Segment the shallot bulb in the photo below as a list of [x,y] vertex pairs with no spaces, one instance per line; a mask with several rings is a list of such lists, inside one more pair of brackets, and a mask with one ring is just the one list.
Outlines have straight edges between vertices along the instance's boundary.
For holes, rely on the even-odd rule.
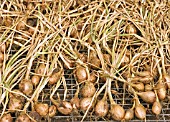
[[135,104],[135,100],[134,102],[132,108],[128,109],[125,114],[124,119],[124,120],[128,120],[128,121],[134,118],[134,112]]
[[38,122],[41,121],[42,117],[40,114],[35,111],[31,111],[29,114],[29,116],[33,119]]
[[167,74],[165,74],[163,75],[167,88],[170,89],[170,76]]
[[99,101],[98,101],[95,107],[95,114],[100,117],[103,117],[107,115],[109,108],[109,104],[108,106],[107,100],[103,99]]
[[49,78],[49,82],[47,82],[51,85],[55,84],[61,77],[62,71],[62,70],[57,71],[59,70],[57,69],[55,69],[52,74]]
[[152,91],[153,89],[153,87],[149,84],[145,84],[145,91]]
[[74,108],[79,109],[80,107],[80,98],[79,100],[78,96],[74,96],[71,100],[72,101],[70,101],[73,107]]
[[59,112],[65,115],[67,115],[71,114],[71,113],[73,109],[73,108],[70,102],[64,101],[63,100],[58,108],[57,108]]
[[8,104],[8,107],[11,112],[15,112],[17,110],[21,110],[23,107],[23,103],[20,99],[13,97],[11,98],[10,99],[10,100]]
[[79,83],[87,79],[87,74],[86,69],[82,66],[77,66],[76,69],[76,76],[77,80]]
[[161,113],[162,107],[162,106],[159,101],[155,101],[152,106],[152,111],[155,115],[159,115]]
[[39,66],[35,72],[38,74],[43,75],[45,71],[46,66],[44,66],[46,65],[42,63],[42,64],[39,65]]
[[53,106],[50,106],[48,111],[49,111],[48,115],[50,116],[48,117],[54,117],[56,115],[57,111],[57,109],[55,105],[51,105]]
[[123,119],[125,115],[125,110],[123,109],[124,108],[117,104],[112,104],[111,107],[110,113],[112,118],[115,120],[118,120],[119,121]]
[[143,99],[141,100],[145,101],[147,103],[154,103],[156,100],[156,96],[154,92],[152,91],[147,91],[145,92],[136,93]]
[[94,58],[90,60],[91,65],[92,63],[92,68],[95,69],[96,69],[100,68],[101,64],[100,58],[99,60],[98,57],[94,57]]
[[16,29],[19,30],[25,30],[26,26],[24,22],[22,21],[21,21],[17,24]]
[[38,114],[42,116],[46,116],[48,113],[49,108],[48,104],[42,103],[36,103],[34,106],[35,110]]
[[166,98],[166,94],[167,92],[165,87],[163,87],[157,90],[158,97],[160,100],[164,100]]
[[13,122],[13,119],[10,113],[6,114],[5,114],[0,118],[0,122]]
[[106,63],[110,64],[111,60],[111,55],[109,54],[103,54],[104,60],[105,58]]
[[19,84],[19,90],[25,94],[29,96],[30,95],[32,94],[33,90],[33,85],[31,81],[29,80],[23,79],[25,80],[22,80]]
[[20,95],[20,94],[24,94],[19,90],[17,89],[13,89],[15,90],[11,90],[16,93],[10,93],[9,95],[12,100],[12,98],[16,98],[20,100],[21,100],[22,103],[26,102],[25,101],[25,97]]
[[96,75],[94,71],[93,70],[90,74],[90,76],[89,81],[93,83],[96,81]]
[[128,109],[125,114],[124,119],[126,120],[130,120],[134,118],[134,109]]
[[25,114],[22,114],[18,116],[15,122],[31,122],[30,118]]
[[156,89],[159,100],[164,100],[166,98],[166,94],[167,92],[165,84],[164,85],[161,79],[159,79],[158,81],[159,83],[155,86],[155,90]]
[[[81,101],[80,101],[80,108],[82,111],[86,111],[88,108],[90,106],[90,109],[89,110],[91,110],[93,108],[93,104],[91,105],[92,98],[91,97],[83,98],[81,99]],[[90,105],[91,105],[91,106]]]
[[139,82],[131,84],[132,87],[138,91],[144,91],[144,87],[145,88],[143,83]]
[[93,83],[89,82],[86,82],[81,91],[83,97],[91,97],[95,94],[96,90],[96,89]]
[[40,76],[36,75],[34,75],[33,77],[32,75],[31,81],[35,88],[39,83],[40,81]]
[[89,63],[93,64],[92,65],[92,68],[95,69],[100,68],[101,64],[101,62],[99,58],[97,57],[97,53],[95,51],[91,51],[89,57]]
[[135,110],[135,115],[137,118],[142,120],[146,118],[146,111],[145,107],[141,104],[137,104],[139,105],[136,105]]
[[126,33],[131,34],[136,34],[137,33],[137,29],[133,24],[129,24],[126,28],[125,32],[126,30]]

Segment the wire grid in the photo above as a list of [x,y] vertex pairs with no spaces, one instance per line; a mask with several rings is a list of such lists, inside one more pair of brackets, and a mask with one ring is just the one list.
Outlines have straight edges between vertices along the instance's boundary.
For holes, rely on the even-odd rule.
[[[163,101],[167,103],[163,103],[163,108],[161,114],[157,117],[154,115],[153,115],[151,110],[152,106],[147,104],[143,101],[140,98],[141,103],[147,108],[147,114],[146,121],[149,122],[169,122],[170,120],[170,105],[167,101]],[[51,122],[60,121],[65,122],[69,121],[76,122],[82,121],[80,120],[82,119],[84,114],[80,111],[80,115],[73,115],[73,112],[71,115],[67,116],[65,116],[61,114],[59,114],[54,117],[48,120]],[[74,97],[74,93],[76,92],[76,87],[72,87],[75,86],[75,81],[73,75],[70,75],[71,72],[69,71],[68,70],[65,74],[66,81],[67,83],[68,91],[67,100],[70,100],[70,98]],[[112,119],[107,117],[103,118],[100,118],[96,117],[94,113],[91,114],[90,111],[89,113],[85,119],[84,120],[85,122],[94,121],[102,122],[103,121],[113,121]],[[125,104],[123,106],[124,109],[126,110],[132,107],[132,96],[129,95],[129,93],[125,92]],[[119,89],[119,93],[117,95],[113,95],[113,97],[116,103],[120,104],[118,105],[122,105],[123,88],[121,86],[123,85],[121,84]],[[137,122],[141,122],[141,120],[140,120],[136,118],[130,121]],[[64,90],[61,86],[58,91],[62,93]],[[104,93],[104,92],[98,97],[101,99]],[[113,85],[112,89],[114,90],[118,90]],[[63,95],[64,94],[60,94],[62,98]],[[100,83],[100,87],[102,84],[104,83]],[[108,102],[109,104],[109,101]]]
[[[147,110],[146,121],[149,122],[170,122],[170,104],[167,98],[162,103],[163,106],[161,114],[158,116],[157,117],[153,114],[152,113],[151,108],[152,110],[152,105],[149,105],[140,99],[141,104],[143,104]],[[132,107],[132,100],[133,96],[131,95],[126,91],[124,97],[125,103],[126,104],[122,105],[123,95],[123,84],[118,82],[119,87],[118,91],[116,88],[114,82],[112,82],[112,90],[115,90],[119,92],[115,95],[113,93],[113,97],[116,103],[122,106],[126,110]],[[70,122],[70,121],[74,122],[78,122],[82,120],[84,113],[80,111],[78,112],[81,114],[77,115],[76,115],[72,113],[69,115],[63,115],[58,112],[53,118],[48,118],[50,117],[44,118],[43,118],[42,122],[54,122],[58,121],[63,122]],[[72,98],[73,98],[77,88],[75,85],[76,85],[75,79],[73,74],[73,70],[65,70],[64,72],[64,76],[66,81],[67,89],[68,90],[66,100],[70,101],[71,99]],[[52,89],[51,91],[52,86],[46,85],[46,86],[40,94],[39,99],[38,101],[40,102],[47,103],[50,107],[52,104],[52,102],[50,100],[50,95],[52,91]],[[104,118],[98,118],[95,114],[94,112],[89,112],[84,120],[84,122],[94,121],[98,122],[111,121],[115,121],[108,116],[107,116]],[[53,95],[54,99],[57,99],[57,92],[60,94],[60,98],[63,99],[64,95],[64,88],[62,84],[61,85],[54,96]],[[143,121],[135,117],[131,122],[139,122]],[[104,93],[104,90],[99,96],[98,98],[100,99],[103,97]],[[14,120],[17,118],[15,117],[19,114],[13,113],[12,115]],[[100,88],[105,83],[99,83]],[[32,107],[28,108],[28,113],[31,112],[31,108]],[[10,54],[14,54],[16,52],[12,50]],[[168,96],[170,93],[170,91],[168,91]],[[81,93],[79,97],[81,98]],[[109,99],[108,102],[109,104]]]

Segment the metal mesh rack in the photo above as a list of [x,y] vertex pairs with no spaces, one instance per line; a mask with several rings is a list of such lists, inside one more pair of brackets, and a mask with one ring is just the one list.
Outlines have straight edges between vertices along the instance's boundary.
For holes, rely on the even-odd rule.
[[[147,104],[143,101],[140,98],[140,102],[147,108],[147,112],[146,121],[149,122],[169,122],[170,120],[170,102],[167,98],[163,101],[162,102],[163,108],[161,113],[159,116],[155,116],[152,112],[151,110],[152,106]],[[112,82],[112,89],[117,91],[119,92],[115,95],[113,93],[113,97],[115,101],[115,102],[122,106],[126,110],[132,107],[132,97],[129,93],[125,92],[124,96],[124,105],[122,105],[123,93],[124,90],[122,86],[124,85],[120,83],[119,84],[119,89],[117,90],[115,86],[114,87],[114,82]],[[73,112],[71,115],[63,115],[59,113],[57,113],[57,115],[52,118],[46,118],[41,122],[54,122],[58,121],[63,122],[70,122],[70,121],[74,122],[78,122],[82,120],[84,113],[80,111],[79,110],[79,114],[75,115]],[[68,89],[66,100],[70,101],[69,100],[74,97],[74,93],[75,93],[77,88],[75,86],[76,83],[75,80],[73,73],[73,71],[69,70],[65,70],[65,72],[64,74],[67,86],[67,91]],[[46,103],[48,103],[48,105],[52,105],[52,103],[50,100],[50,95],[52,91],[51,88],[53,86],[46,85],[46,86],[40,94],[39,99],[39,101]],[[94,112],[89,112],[84,120],[84,122],[95,121],[101,122],[108,121],[115,121],[108,116],[107,116],[104,118],[99,118],[95,116]],[[61,85],[57,91],[55,92],[60,94],[60,98],[63,99],[64,93],[64,89],[62,85]],[[132,119],[134,120],[130,120],[133,122],[140,122],[143,121],[136,118]],[[102,98],[104,93],[103,92],[99,95],[99,99],[101,99]],[[11,115],[13,116],[14,120],[16,119],[15,114]],[[31,110],[31,108],[28,108],[28,114]],[[57,98],[57,94],[56,95],[55,93],[54,98]],[[105,83],[101,83],[99,85],[101,86]],[[13,53],[16,51],[12,52]],[[108,102],[109,104],[109,99]],[[80,97],[81,99],[81,96]]]
[[[152,114],[151,108],[152,106],[145,103],[141,100],[140,100],[143,105],[147,108],[147,114],[146,121],[149,122],[169,122],[170,120],[170,104],[167,100],[162,103],[163,104],[163,108],[161,113],[157,118],[156,116]],[[63,115],[59,113],[54,117],[50,119],[49,117],[48,121],[50,122],[53,122],[58,121],[65,122],[69,121],[68,122],[72,121],[73,122],[77,122],[81,121],[82,117],[83,117],[83,113],[81,111],[79,115],[75,115],[72,113],[71,115],[67,116]],[[70,75],[70,73],[68,70],[66,73],[65,71],[65,76],[67,84],[68,91],[67,96],[67,100],[69,100],[73,97],[76,90],[76,87],[72,87],[75,86],[75,81],[73,75]],[[97,118],[94,113],[90,113],[89,111],[89,113],[85,119],[84,121],[86,122],[91,121],[108,121],[113,119],[108,119],[108,117],[104,118]],[[131,96],[127,93],[125,93],[125,103],[123,106],[124,109],[128,109],[132,107],[132,96]],[[120,84],[119,92],[117,95],[113,95],[114,100],[119,104],[122,105],[123,88],[122,88]],[[58,89],[58,92],[60,93],[61,99],[63,96],[64,90],[62,86]],[[51,103],[48,98],[48,94],[44,100],[44,102]],[[137,122],[141,122],[141,120],[140,120],[136,118],[130,121]],[[44,89],[44,93],[45,91],[49,93],[50,93],[50,89],[48,88],[49,89]],[[98,97],[102,99],[103,93]],[[117,89],[113,86],[112,89],[115,90]],[[103,83],[99,84],[102,85],[102,84]]]

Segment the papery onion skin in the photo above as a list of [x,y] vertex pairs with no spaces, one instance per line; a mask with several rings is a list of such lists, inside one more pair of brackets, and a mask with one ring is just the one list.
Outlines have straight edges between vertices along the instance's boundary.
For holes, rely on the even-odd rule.
[[36,112],[40,115],[42,116],[46,116],[48,113],[49,108],[48,104],[44,103],[35,103],[34,107]]
[[13,122],[13,119],[10,113],[6,114],[5,114],[0,118],[0,122]]
[[145,92],[141,92],[137,94],[142,98],[143,102],[144,101],[147,103],[154,103],[156,100],[156,96],[154,92],[152,91],[149,91]]
[[153,103],[152,107],[152,111],[155,115],[159,115],[160,114],[162,109],[162,104],[161,106],[160,102],[157,101]]
[[48,112],[49,110],[49,117],[54,117],[56,115],[57,111],[57,109],[55,105],[51,105],[53,106],[50,106]]
[[108,101],[101,99],[103,100],[98,101],[95,107],[95,114],[100,117],[102,117],[106,116],[109,110],[109,106],[107,102]]
[[71,114],[71,113],[73,109],[73,108],[70,102],[64,101],[62,101],[61,105],[57,108],[59,112],[65,115],[67,115]]
[[30,118],[25,114],[22,114],[18,116],[15,122],[31,122]]
[[119,121],[123,119],[125,115],[125,111],[120,105],[114,104],[116,105],[111,105],[111,110],[110,111],[111,117],[115,120]]
[[125,119],[126,120],[130,120],[134,118],[134,110],[132,109],[128,109],[125,114],[124,120]]
[[[88,98],[82,98],[80,101],[80,108],[82,111],[86,111],[88,108],[92,100],[92,98],[90,97],[86,97]],[[93,107],[92,108],[93,104],[90,108],[90,111]]]
[[25,80],[22,80],[19,84],[19,90],[28,96],[32,94],[33,90],[33,85],[31,81],[29,80],[23,79]]
[[136,106],[135,109],[135,115],[137,118],[142,120],[146,118],[146,110],[143,105],[140,104]]
[[77,80],[79,83],[85,80],[87,80],[87,74],[86,69],[82,66],[77,66],[76,69],[76,76]]
[[87,82],[83,87],[81,91],[83,97],[91,97],[95,94],[96,90],[96,89],[93,83],[89,82]]

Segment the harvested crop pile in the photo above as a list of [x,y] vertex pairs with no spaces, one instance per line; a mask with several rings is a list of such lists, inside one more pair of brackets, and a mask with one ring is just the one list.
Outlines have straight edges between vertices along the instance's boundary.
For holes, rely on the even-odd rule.
[[0,17],[0,114],[1,112],[0,122],[25,121],[23,122],[42,121],[103,121],[118,120],[116,121],[141,120],[166,121],[170,120],[170,110],[169,106],[170,94],[169,90],[170,88],[170,0],[102,0],[38,0],[1,0]]

